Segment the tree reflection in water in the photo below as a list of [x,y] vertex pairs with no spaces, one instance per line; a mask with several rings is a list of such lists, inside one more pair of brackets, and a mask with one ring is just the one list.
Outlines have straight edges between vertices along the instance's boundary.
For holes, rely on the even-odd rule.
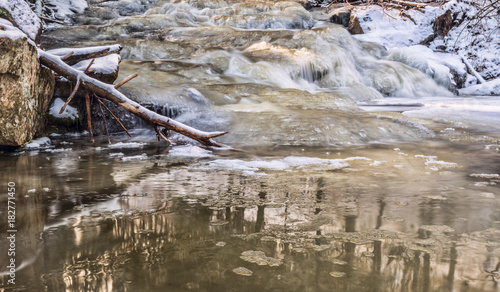
[[[33,262],[17,272],[19,290],[34,291],[218,291],[497,291],[500,233],[496,228],[499,206],[495,200],[470,200],[471,187],[463,184],[464,169],[444,170],[437,180],[426,175],[426,165],[415,160],[406,161],[385,151],[384,156],[413,169],[411,174],[392,167],[365,170],[366,164],[351,164],[349,169],[333,171],[318,170],[269,173],[265,175],[249,176],[229,171],[207,171],[188,166],[172,167],[160,157],[138,163],[127,163],[88,151],[80,153],[80,159],[61,154],[25,155],[3,157],[0,164],[7,171],[1,174],[2,183],[10,181],[13,173],[19,188],[17,215],[19,262]],[[240,257],[244,251],[262,251],[277,264],[272,266],[248,262]],[[236,267],[245,267],[254,273],[247,277],[232,272]],[[1,287],[8,290],[7,275],[2,275]],[[448,198],[431,197],[437,190]],[[6,253],[0,253],[1,263],[7,262]],[[6,236],[2,232],[1,245],[6,246]],[[1,230],[7,230],[3,219]]]

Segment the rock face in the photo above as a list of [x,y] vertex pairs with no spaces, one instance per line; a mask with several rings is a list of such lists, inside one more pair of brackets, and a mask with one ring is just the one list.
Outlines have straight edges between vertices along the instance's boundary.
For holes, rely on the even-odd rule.
[[35,47],[25,38],[12,39],[7,36],[0,36],[0,145],[9,146],[20,146],[31,140],[44,129],[48,107],[53,94],[54,84],[54,77],[50,70],[41,66],[38,59],[38,55]]

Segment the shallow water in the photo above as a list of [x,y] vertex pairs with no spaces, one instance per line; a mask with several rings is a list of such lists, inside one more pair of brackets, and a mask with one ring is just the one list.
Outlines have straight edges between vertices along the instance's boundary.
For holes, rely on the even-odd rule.
[[[217,140],[237,150],[205,150],[174,134],[175,147],[158,142],[151,129],[139,123],[131,139],[114,133],[109,146],[105,137],[96,137],[96,144],[90,144],[86,136],[52,136],[52,145],[37,150],[0,153],[0,212],[0,263],[0,291],[425,291],[496,291],[500,258],[499,148],[498,97],[455,97],[425,73],[388,58],[386,50],[377,44],[356,42],[343,27],[317,21],[297,3],[245,3],[212,0],[183,2],[122,0],[113,2],[93,1],[86,14],[78,15],[74,26],[53,28],[44,35],[45,48],[122,43],[119,80],[137,71],[140,76],[120,88],[126,95],[180,121],[203,130],[221,130],[231,132]],[[10,261],[10,230],[17,230],[15,245],[16,260],[15,287],[7,282],[12,276],[3,271]],[[15,183],[15,221],[8,222],[8,182]]]

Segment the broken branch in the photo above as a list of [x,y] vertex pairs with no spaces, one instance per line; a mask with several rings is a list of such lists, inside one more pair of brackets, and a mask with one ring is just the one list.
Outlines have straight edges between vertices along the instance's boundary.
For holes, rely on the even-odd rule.
[[92,130],[91,122],[90,105],[90,97],[88,92],[86,90],[85,95],[86,105],[87,117],[88,129],[91,143],[94,143],[94,140]]
[[[111,145],[111,141],[109,135],[107,123],[106,117],[104,113],[103,108],[101,103],[99,103],[99,107],[104,120],[105,130],[106,128],[106,133],[109,145],[110,143]],[[99,101],[100,101],[95,95],[94,97]]]
[[122,127],[129,137],[132,137],[128,130],[126,128],[119,119],[119,118],[115,116],[113,112],[105,105],[99,97],[97,99],[100,104],[105,107],[105,108],[119,124]]
[[154,127],[157,137],[158,137],[158,140],[161,138],[171,145],[173,145],[173,143],[159,130],[157,126]]
[[60,114],[62,114],[67,106],[76,94],[79,88],[80,83],[80,79],[78,79],[76,84],[75,87],[65,103],[62,107],[59,113]]
[[84,71],[84,73],[87,73],[85,74],[89,73],[89,70],[92,65],[95,61],[95,57],[94,60],[93,58],[87,67]]
[[135,73],[129,76],[119,83],[114,86],[115,89],[117,89],[132,79],[138,76],[138,73]]

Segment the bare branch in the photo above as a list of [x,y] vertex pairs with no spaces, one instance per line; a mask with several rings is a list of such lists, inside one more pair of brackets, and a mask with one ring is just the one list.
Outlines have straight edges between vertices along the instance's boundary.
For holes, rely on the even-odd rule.
[[119,118],[115,116],[113,112],[105,105],[99,97],[97,99],[100,104],[105,107],[105,108],[119,124],[122,127],[129,137],[132,137],[128,130],[127,129],[122,123],[119,119]]
[[87,67],[84,71],[84,73],[87,73],[85,74],[89,73],[89,70],[92,65],[95,61],[95,57],[94,60],[93,58]]
[[94,143],[94,139],[93,137],[91,121],[90,106],[90,97],[88,92],[86,90],[85,95],[86,105],[87,117],[88,129],[91,143]]
[[135,73],[129,76],[119,83],[114,86],[115,89],[117,89],[132,79],[138,76],[138,73]]
[[63,106],[62,106],[60,111],[59,114],[62,114],[67,106],[71,101],[76,94],[79,88],[81,81],[80,83],[80,79],[78,79],[74,89]]

